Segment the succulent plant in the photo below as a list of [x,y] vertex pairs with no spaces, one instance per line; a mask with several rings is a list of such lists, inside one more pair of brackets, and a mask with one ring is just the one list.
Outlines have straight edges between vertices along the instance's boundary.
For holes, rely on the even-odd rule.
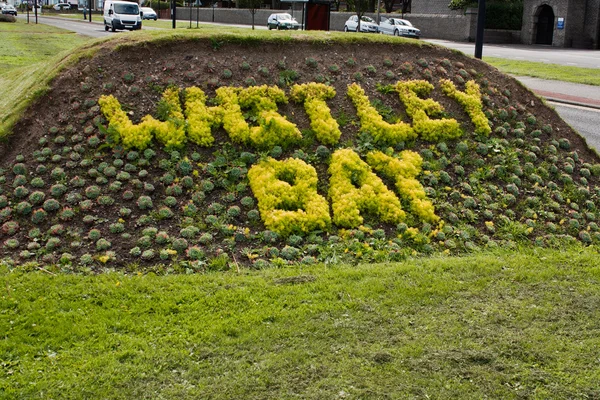
[[26,201],[22,201],[17,204],[15,208],[16,213],[20,215],[29,215],[32,211],[32,204]]
[[152,199],[148,196],[140,196],[137,201],[137,205],[141,210],[149,209],[153,208],[153,204]]

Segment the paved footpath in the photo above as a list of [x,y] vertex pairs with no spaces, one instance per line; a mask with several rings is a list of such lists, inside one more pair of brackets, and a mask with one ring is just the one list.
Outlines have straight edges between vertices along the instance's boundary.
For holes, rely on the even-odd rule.
[[522,82],[526,86],[540,96],[544,97],[552,101],[570,104],[586,106],[600,109],[600,87],[597,86],[571,83],[553,80],[546,80],[530,77],[516,76],[515,78]]

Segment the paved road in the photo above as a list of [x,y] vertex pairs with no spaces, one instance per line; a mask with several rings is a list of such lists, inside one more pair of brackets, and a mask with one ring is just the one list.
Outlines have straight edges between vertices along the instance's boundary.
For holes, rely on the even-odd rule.
[[584,137],[590,146],[600,153],[600,129],[598,128],[600,125],[600,110],[577,106],[549,102],[549,104],[555,108],[558,113],[567,123]]
[[[38,22],[44,24],[75,32],[82,35],[97,38],[116,34],[129,31],[105,32],[102,20],[99,16],[94,15],[95,22],[90,23],[82,20],[76,20],[67,18],[43,17],[38,16]],[[35,23],[35,18],[30,15],[30,23]],[[26,15],[20,14],[17,18],[26,19]]]
[[[537,45],[500,45],[484,44],[483,49],[483,57],[493,57],[524,61],[531,61],[589,68],[600,68],[600,51],[596,50],[568,49]],[[470,56],[474,56],[474,43],[455,42],[433,39],[426,39],[427,42],[433,43],[458,50]]]

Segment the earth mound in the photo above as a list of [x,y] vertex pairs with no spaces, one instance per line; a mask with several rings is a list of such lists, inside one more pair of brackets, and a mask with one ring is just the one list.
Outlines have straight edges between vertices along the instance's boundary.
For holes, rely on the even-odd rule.
[[69,270],[113,268],[187,271],[322,262],[388,262],[419,254],[468,252],[487,247],[514,246],[523,242],[545,247],[576,240],[587,244],[600,241],[597,219],[600,166],[596,153],[542,101],[516,81],[481,62],[447,49],[404,41],[351,38],[334,35],[325,39],[291,34],[280,38],[258,39],[230,36],[159,38],[130,45],[103,43],[93,57],[82,59],[55,79],[46,95],[31,106],[0,151],[0,194],[1,254],[7,259]]

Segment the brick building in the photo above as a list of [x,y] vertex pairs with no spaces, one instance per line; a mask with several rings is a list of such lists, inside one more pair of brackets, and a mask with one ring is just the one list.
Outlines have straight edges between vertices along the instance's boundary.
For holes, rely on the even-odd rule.
[[600,0],[524,0],[524,6],[523,23],[521,33],[521,39],[524,44],[546,44],[558,47],[568,47],[600,49]]

